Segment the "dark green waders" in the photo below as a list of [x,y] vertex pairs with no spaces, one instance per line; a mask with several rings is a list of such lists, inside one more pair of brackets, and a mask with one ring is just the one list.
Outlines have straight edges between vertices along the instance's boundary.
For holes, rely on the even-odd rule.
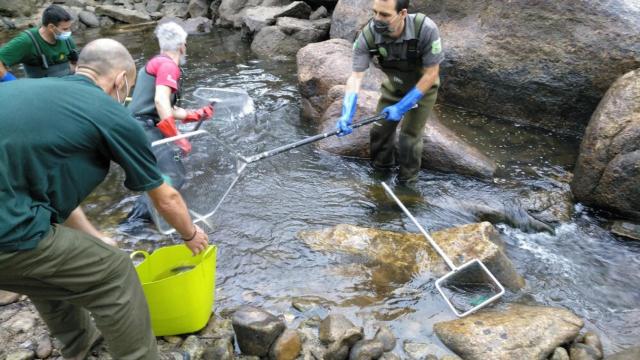
[[[381,120],[373,124],[370,133],[370,152],[373,166],[377,169],[389,169],[399,164],[399,172],[398,181],[403,182],[410,182],[416,180],[421,166],[423,143],[423,132],[428,118],[436,101],[439,81],[436,82],[420,101],[417,108],[408,111],[400,122]],[[383,109],[396,103],[417,84],[423,74],[418,70],[411,72],[382,68],[389,78],[381,86],[381,97],[377,106],[378,114]],[[395,133],[399,123],[401,127],[398,142],[398,157],[395,159]]]
[[114,359],[131,360],[135,359],[156,360],[158,356],[156,341],[152,331],[147,303],[134,266],[126,253],[82,232],[55,224],[34,250],[0,253],[0,288],[29,296],[49,329],[50,333],[63,344],[61,351],[65,358],[75,357],[89,349],[91,340],[96,338],[99,329],[107,343],[110,353]]

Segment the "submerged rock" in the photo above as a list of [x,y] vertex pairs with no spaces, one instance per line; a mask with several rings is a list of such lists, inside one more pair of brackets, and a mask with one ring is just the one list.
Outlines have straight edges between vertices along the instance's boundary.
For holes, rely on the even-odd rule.
[[[322,230],[301,231],[298,236],[314,250],[322,251],[341,252],[365,257],[368,261],[393,277],[395,281],[408,281],[412,274],[420,272],[429,272],[439,277],[451,271],[428,243],[422,234],[402,233],[369,228],[364,228],[345,224]],[[503,252],[500,236],[490,223],[482,222],[434,232],[430,235],[457,266],[474,259],[480,259],[503,285],[513,291],[524,287],[525,281],[515,270],[512,263]]]
[[487,309],[457,320],[435,323],[434,329],[437,336],[447,347],[466,360],[479,360],[546,359],[560,345],[571,341],[577,337],[580,330],[583,326],[583,321],[569,310],[551,307],[511,304],[505,309]]
[[605,360],[635,360],[640,359],[640,346],[636,346],[606,357]]
[[624,75],[611,86],[592,117],[582,142],[571,188],[577,200],[586,204],[611,210],[639,220],[640,217],[640,161],[640,69]]
[[636,224],[628,222],[622,221],[615,221],[612,226],[611,229],[612,232],[617,235],[626,237],[635,240],[640,240],[640,224]]

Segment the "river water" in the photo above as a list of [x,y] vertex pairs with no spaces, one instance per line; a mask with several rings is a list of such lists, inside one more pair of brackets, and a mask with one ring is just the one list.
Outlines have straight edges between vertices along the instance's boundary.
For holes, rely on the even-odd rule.
[[[442,347],[432,329],[434,323],[455,318],[434,289],[433,280],[425,274],[398,277],[394,274],[377,274],[366,264],[344,254],[314,252],[295,235],[301,230],[320,229],[344,223],[391,230],[418,232],[399,209],[380,199],[381,190],[366,161],[342,158],[307,146],[248,166],[220,209],[209,222],[214,229],[211,239],[218,247],[218,255],[215,312],[243,304],[259,306],[276,314],[284,314],[291,327],[311,315],[325,316],[327,311],[343,313],[358,325],[364,326],[369,338],[378,322],[385,322],[400,339],[396,352],[403,354],[402,342],[432,343]],[[505,224],[496,224],[505,242],[507,255],[527,281],[527,287],[518,293],[506,294],[506,300],[566,307],[585,320],[586,328],[600,334],[607,354],[638,343],[640,331],[640,244],[614,237],[606,229],[606,219],[578,204],[571,220],[557,227],[555,235],[544,233],[526,233]],[[441,106],[438,113],[444,123],[498,162],[499,170],[495,180],[486,182],[452,174],[423,171],[415,188],[427,201],[410,206],[414,216],[427,228],[437,230],[474,221],[474,216],[460,208],[453,211],[432,204],[454,203],[457,198],[481,202],[508,202],[525,190],[533,188],[551,188],[572,169],[579,145],[579,139],[504,122]],[[237,152],[247,155],[273,148],[317,133],[317,128],[301,120],[300,97],[296,83],[295,59],[278,62],[255,57],[236,32],[222,30],[209,35],[189,37],[188,61],[185,67],[185,101],[193,100],[191,93],[198,87],[235,87],[247,90],[256,104],[256,116],[240,124],[221,121],[204,126]],[[122,175],[116,168],[106,181],[85,203],[88,215],[126,250],[152,249],[172,242],[152,231],[130,233],[119,225],[134,201],[134,194],[121,187]],[[75,35],[80,44],[102,35],[115,38],[127,46],[140,66],[158,51],[150,28],[116,28]],[[311,299],[325,306],[302,313],[292,307],[292,300]],[[10,34],[0,34],[1,42]],[[213,157],[229,154],[209,154]]]

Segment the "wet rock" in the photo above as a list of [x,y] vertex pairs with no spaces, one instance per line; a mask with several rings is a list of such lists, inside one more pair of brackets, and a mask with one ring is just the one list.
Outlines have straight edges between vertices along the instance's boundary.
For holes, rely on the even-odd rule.
[[183,338],[179,336],[164,336],[163,339],[165,341],[168,343],[173,345],[178,346],[183,342]]
[[197,35],[210,33],[212,29],[213,25],[211,20],[205,17],[194,17],[186,20],[182,22],[182,26],[189,35]]
[[31,331],[35,327],[38,317],[37,315],[31,312],[27,311],[22,311],[14,316],[2,326],[14,333],[26,333]]
[[23,16],[29,16],[33,15],[38,6],[41,1],[37,0],[23,0],[19,1],[11,0],[0,0],[0,16],[16,17]]
[[549,360],[570,360],[569,355],[566,349],[562,347],[557,347],[554,351],[552,355]]
[[586,333],[585,333],[581,342],[590,347],[594,350],[596,355],[599,359],[602,358],[604,353],[602,343],[599,336],[596,333],[592,332],[588,332]]
[[209,10],[209,5],[207,0],[190,0],[188,6],[187,10],[190,18],[203,17],[207,17]]
[[452,355],[448,354],[441,357],[440,360],[463,360],[463,359],[455,355]]
[[374,337],[374,340],[380,341],[383,345],[383,351],[386,352],[392,351],[396,345],[396,337],[387,326],[383,325],[378,328]]
[[313,7],[313,8],[324,7],[329,10],[333,10],[338,2],[338,0],[306,0],[304,1]]
[[296,1],[286,6],[264,6],[248,8],[243,19],[244,23],[248,28],[250,32],[257,32],[266,26],[275,24],[277,18],[284,17],[288,17],[302,19],[308,19],[311,12],[309,5],[301,1]]
[[282,17],[277,19],[276,25],[264,27],[255,35],[251,47],[252,51],[261,56],[273,58],[279,56],[295,56],[299,49],[310,43],[325,40],[328,36],[330,23],[328,19],[324,19],[312,21],[286,17]]
[[602,359],[602,355],[598,356],[598,355],[595,349],[582,343],[576,343],[571,346],[569,352],[571,360],[598,360]]
[[412,341],[405,341],[403,344],[403,349],[410,359],[420,360],[425,358],[430,355],[433,351],[433,345],[425,343],[421,343]]
[[316,20],[328,17],[329,15],[328,10],[323,6],[321,6],[314,11],[313,12],[309,17],[310,20]]
[[640,224],[637,224],[624,221],[614,221],[613,226],[612,224],[611,230],[614,234],[635,240],[640,240]]
[[349,360],[372,360],[380,358],[384,352],[384,346],[382,342],[377,340],[361,340],[354,344],[350,351],[349,356]]
[[35,353],[31,350],[23,349],[21,349],[14,352],[9,353],[5,358],[5,360],[30,360],[34,359],[35,355]]
[[225,338],[215,340],[211,346],[207,347],[203,354],[203,360],[234,360],[234,348],[232,343],[230,339]]
[[233,327],[240,349],[243,354],[263,357],[267,355],[272,344],[284,330],[285,326],[284,322],[266,311],[256,308],[248,306],[242,306],[234,313],[232,321]]
[[101,16],[99,17],[100,21],[100,27],[102,27],[106,28],[115,25],[115,21],[111,18],[108,16]]
[[[363,256],[370,262],[386,272],[396,274],[395,282],[410,281],[409,275],[421,272],[432,272],[437,278],[450,271],[444,262],[427,243],[422,234],[403,233],[345,225],[338,225],[324,230],[302,231],[297,236],[314,250],[321,251],[341,252]],[[524,287],[524,280],[515,270],[512,263],[506,256],[502,248],[500,236],[490,223],[484,222],[431,232],[431,236],[457,266],[476,258],[481,260],[501,283],[505,287],[515,290]]]
[[562,308],[511,304],[505,309],[487,309],[458,320],[436,323],[434,329],[437,336],[447,347],[466,360],[495,359],[543,359],[547,357],[560,345],[571,341],[576,338],[583,325],[583,321],[570,311]]
[[205,328],[200,332],[200,336],[208,338],[219,339],[227,339],[233,343],[235,334],[233,329],[232,320],[230,319],[226,319],[216,318],[214,314],[210,320]]
[[95,11],[96,15],[101,15],[108,16],[119,21],[127,23],[138,23],[147,22],[151,20],[149,15],[138,11],[125,9],[118,6],[112,5],[97,5]]
[[93,28],[99,27],[100,25],[100,21],[98,17],[97,17],[95,13],[88,11],[84,10],[80,12],[79,11],[78,17],[80,21],[88,27]]
[[357,33],[371,17],[370,13],[372,4],[371,0],[340,0],[334,10],[332,17],[332,24],[330,37],[333,39],[339,38],[348,40],[350,42],[354,42]]
[[319,332],[319,338],[322,343],[329,344],[340,340],[348,330],[355,330],[362,334],[363,332],[362,328],[356,326],[342,314],[331,314],[321,321]]
[[401,360],[400,356],[397,355],[397,354],[390,352],[385,352],[380,358],[380,360]]
[[53,349],[52,343],[50,337],[47,335],[43,335],[38,339],[35,354],[37,358],[44,359],[48,358],[52,353]]
[[298,331],[290,329],[286,329],[276,340],[270,350],[269,357],[272,360],[295,360],[301,352],[302,348],[302,340]]
[[0,306],[2,306],[14,303],[18,301],[20,297],[20,294],[2,290],[0,290]]
[[179,348],[190,355],[192,359],[201,359],[205,350],[204,346],[198,337],[194,335],[189,335],[184,341]]
[[541,189],[535,189],[524,192],[520,198],[523,208],[535,219],[547,224],[556,224],[565,223],[570,221],[574,211],[572,195],[569,188],[558,188],[553,190]]
[[[303,112],[303,117],[316,121],[320,120],[326,109],[330,104],[327,97],[330,89],[337,85],[345,85],[347,80],[351,73],[351,64],[352,43],[341,39],[334,39],[317,43],[309,44],[298,51],[297,55],[298,81],[300,91],[302,96]],[[362,89],[378,91],[382,82],[387,77],[382,71],[374,67],[369,67],[363,81]]]
[[487,221],[494,224],[501,223],[505,223],[511,226],[519,229],[525,232],[543,232],[554,233],[554,228],[548,224],[538,220],[534,217],[524,208],[519,199],[515,198],[502,202],[496,202],[489,199],[486,201],[476,199],[472,201],[465,199],[459,201],[459,205],[463,208],[465,212],[473,214],[478,221]]
[[640,359],[640,346],[636,346],[638,347],[633,347],[622,351],[612,355],[606,357],[605,360],[635,360]]
[[185,18],[188,16],[189,11],[188,4],[182,3],[164,3],[160,11],[164,16],[172,17]]
[[634,219],[640,219],[640,187],[636,185],[640,182],[640,171],[637,165],[640,161],[640,109],[637,105],[640,101],[640,69],[626,74],[616,81],[607,92],[592,116],[583,138],[571,188],[577,200],[588,205],[604,208],[629,216]]
[[148,13],[154,13],[159,12],[160,9],[162,4],[160,0],[146,0],[145,3],[145,8]]

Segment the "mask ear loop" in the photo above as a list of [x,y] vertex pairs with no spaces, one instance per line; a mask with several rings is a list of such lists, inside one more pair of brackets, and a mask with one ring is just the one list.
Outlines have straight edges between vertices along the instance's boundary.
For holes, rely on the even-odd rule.
[[117,100],[120,104],[124,105],[126,101],[126,98],[128,94],[130,89],[129,88],[128,80],[125,72],[123,75],[124,79],[126,92],[123,100],[121,100],[119,90],[119,88],[116,84],[116,94]]

